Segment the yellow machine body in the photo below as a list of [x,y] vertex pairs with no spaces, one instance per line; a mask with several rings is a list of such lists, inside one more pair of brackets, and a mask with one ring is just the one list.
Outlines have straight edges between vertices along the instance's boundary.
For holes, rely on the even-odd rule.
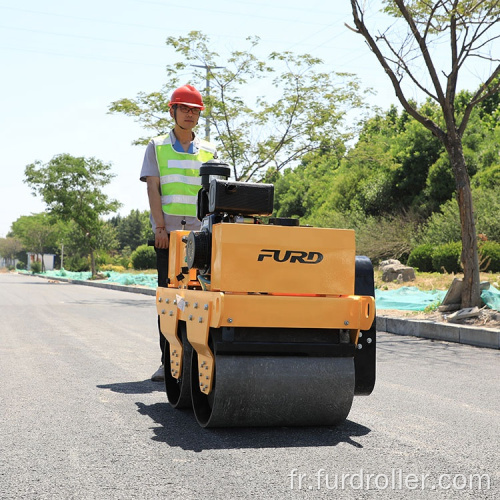
[[186,273],[186,237],[189,231],[176,231],[171,233],[169,259],[169,288],[157,288],[157,305],[161,330],[168,342],[170,350],[170,370],[172,377],[179,378],[182,372],[183,344],[178,334],[178,321],[185,321],[188,340],[198,354],[198,381],[201,393],[211,393],[215,358],[209,346],[209,328],[234,327],[325,329],[341,329],[349,332],[351,342],[357,345],[360,330],[370,330],[375,314],[374,297],[354,295],[355,251],[354,232],[349,230],[222,223],[213,226],[211,246],[211,279],[204,291],[193,275],[194,268]]
[[[186,244],[181,240],[189,235],[190,231],[183,231],[182,230],[170,232],[169,247],[169,262],[168,277],[170,286],[175,288],[182,287],[187,287],[189,281],[191,281],[193,285],[197,279],[197,273],[196,269],[191,269],[187,277],[183,275],[182,270],[186,265]],[[183,277],[183,280],[179,279],[179,275]]]
[[165,390],[170,405],[175,409],[191,408],[201,427],[338,425],[347,418],[355,395],[369,395],[374,388],[376,363],[375,287],[372,263],[368,257],[355,255],[355,232],[351,230],[300,226],[299,220],[273,216],[274,187],[270,184],[230,181],[230,167],[217,159],[200,166],[201,187],[197,197],[197,217],[201,222],[199,231],[174,231],[170,234],[168,286],[157,288],[156,302],[161,332],[166,341],[162,359],[165,369]]
[[212,235],[211,290],[247,293],[252,292],[307,294],[352,295],[354,290],[355,237],[353,230],[347,230],[304,227],[291,227],[253,224],[215,224]]

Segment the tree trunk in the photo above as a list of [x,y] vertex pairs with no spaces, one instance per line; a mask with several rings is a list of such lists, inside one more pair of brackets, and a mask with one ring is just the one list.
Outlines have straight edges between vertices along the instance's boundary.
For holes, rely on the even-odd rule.
[[460,137],[456,135],[452,137],[447,137],[446,145],[455,178],[458,204],[460,213],[462,243],[461,262],[464,273],[464,283],[461,300],[461,307],[464,308],[468,307],[481,306],[479,264],[478,256],[477,237],[476,233],[472,199],[469,176],[467,170]]
[[91,269],[92,277],[96,276],[95,257],[93,248],[90,249],[91,263]]

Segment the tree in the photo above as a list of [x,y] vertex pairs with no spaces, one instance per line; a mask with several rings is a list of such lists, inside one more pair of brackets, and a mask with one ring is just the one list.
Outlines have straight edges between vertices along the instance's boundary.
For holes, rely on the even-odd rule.
[[[158,135],[169,131],[168,101],[173,88],[179,86],[179,73],[183,74],[192,67],[194,85],[207,81],[210,85],[205,91],[206,113],[209,125],[217,131],[216,141],[223,158],[232,168],[235,180],[261,179],[269,167],[278,171],[295,164],[307,153],[324,149],[335,150],[352,134],[345,122],[346,111],[363,106],[358,82],[351,75],[319,71],[322,61],[309,55],[295,55],[290,52],[271,53],[267,61],[259,61],[253,53],[259,38],[249,38],[250,50],[233,52],[221,62],[221,57],[210,49],[211,43],[208,37],[197,31],[192,31],[185,37],[168,37],[167,42],[182,58],[182,62],[167,66],[168,83],[159,91],[147,94],[141,92],[136,99],[123,99],[113,102],[109,108],[111,113],[122,113],[133,117],[147,129]],[[265,88],[267,98],[259,97],[254,90],[257,83]],[[145,144],[149,139],[141,138],[135,144]]]
[[44,271],[44,254],[55,252],[59,235],[59,229],[47,213],[41,213],[28,216],[22,216],[15,221],[12,225],[13,234],[19,238],[23,244],[25,250],[41,256],[41,270]]
[[111,166],[94,158],[74,157],[68,154],[62,154],[55,157],[44,166],[39,160],[27,166],[25,170],[25,181],[32,189],[33,195],[41,195],[48,208],[50,214],[64,221],[73,221],[86,237],[90,251],[92,276],[96,274],[94,251],[99,247],[99,239],[102,226],[101,217],[118,209],[120,205],[118,201],[110,199],[100,190],[110,182],[114,175],[109,173]]
[[23,247],[21,242],[17,237],[9,237],[4,238],[0,238],[0,254],[5,260],[7,265],[13,265],[15,261],[17,254],[23,250]]
[[[364,4],[359,0],[351,0],[353,18],[356,32],[362,35],[389,77],[399,100],[403,107],[410,115],[427,128],[442,142],[448,154],[455,181],[456,193],[460,213],[462,246],[461,261],[464,272],[464,284],[461,302],[462,307],[481,305],[478,253],[470,181],[463,149],[463,139],[473,108],[499,91],[500,58],[494,56],[494,40],[498,38],[493,29],[500,19],[500,0],[473,1],[469,0],[385,0],[385,11],[396,18],[396,23],[373,38],[365,19]],[[456,107],[456,98],[459,75],[471,60],[484,62],[493,67],[474,94],[470,96],[461,113]],[[403,86],[403,78],[409,79],[416,87],[440,106],[442,116],[439,122],[418,111],[406,96]],[[446,36],[450,50],[450,62],[448,70],[441,75],[438,71],[438,60],[434,50]],[[401,36],[400,26],[406,32]]]
[[274,183],[274,209],[277,217],[298,217],[307,219],[316,208],[322,205],[329,194],[333,183],[340,158],[344,152],[343,148],[341,152],[333,152],[329,150],[325,150],[311,153],[304,156],[300,164],[295,168],[287,168],[281,173],[277,172],[272,169],[268,170],[264,181]]
[[109,221],[110,223],[116,230],[120,251],[128,247],[130,251],[134,251],[139,246],[146,243],[148,239],[152,239],[151,225],[149,219],[149,212],[147,211],[131,210],[130,214],[124,217],[120,216],[112,217]]

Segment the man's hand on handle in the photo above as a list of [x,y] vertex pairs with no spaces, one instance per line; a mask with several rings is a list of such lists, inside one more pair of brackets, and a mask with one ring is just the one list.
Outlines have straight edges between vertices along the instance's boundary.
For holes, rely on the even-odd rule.
[[164,226],[158,226],[156,227],[155,236],[155,247],[158,248],[163,249],[167,249],[169,246],[169,237]]

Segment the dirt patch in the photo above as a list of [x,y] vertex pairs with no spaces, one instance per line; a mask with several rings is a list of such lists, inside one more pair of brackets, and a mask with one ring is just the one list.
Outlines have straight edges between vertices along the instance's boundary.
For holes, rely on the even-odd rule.
[[[390,282],[386,282],[382,281],[382,271],[375,269],[374,273],[376,289],[385,290],[391,290],[399,288],[403,286],[416,287],[420,290],[424,291],[435,290],[440,290],[447,291],[455,278],[459,278],[463,279],[463,273],[454,274],[454,273],[449,274],[435,273],[423,273],[417,272],[415,280],[402,283],[398,283],[397,280]],[[480,282],[488,282],[496,288],[499,288],[500,278],[500,274],[496,273],[490,273],[480,272]]]
[[[416,287],[420,290],[438,290],[447,291],[455,278],[463,278],[463,274],[417,273],[415,281],[402,283],[392,282],[383,282],[381,278],[383,273],[377,269],[375,271],[375,284],[378,289],[383,290],[391,290],[399,288],[403,286]],[[442,313],[437,311],[425,312],[421,311],[387,310],[378,310],[379,315],[383,316],[417,320],[424,320],[447,323],[447,318],[452,312]],[[470,325],[473,326],[500,329],[500,312],[485,308],[482,308],[478,317],[464,319],[452,324]],[[480,273],[480,282],[486,281],[497,288],[499,287],[500,279],[500,275],[496,273],[483,273]]]
[[[436,322],[448,323],[447,318],[450,313],[441,313],[436,311],[428,313],[421,311],[386,310],[385,309],[377,311],[377,314],[388,317],[392,317],[411,320],[424,320]],[[484,308],[480,312],[479,316],[472,318],[468,318],[452,323],[455,324],[500,329],[500,312],[499,312]]]

